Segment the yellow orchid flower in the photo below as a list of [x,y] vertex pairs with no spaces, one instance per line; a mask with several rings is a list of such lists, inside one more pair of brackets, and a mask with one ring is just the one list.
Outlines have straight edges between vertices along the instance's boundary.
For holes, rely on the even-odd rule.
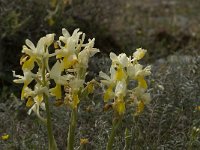
[[36,57],[31,57],[31,58],[24,62],[22,66],[22,70],[28,69],[26,70],[32,70],[34,68],[34,64]]
[[110,54],[110,58],[112,61],[112,65],[119,65],[123,68],[127,67],[128,63],[129,63],[129,59],[125,53],[119,54],[118,57],[115,53],[111,52]]
[[55,87],[50,89],[50,93],[54,96],[57,98],[55,99],[61,99],[62,98],[61,85],[60,84],[56,84],[56,86]]
[[147,51],[147,50],[140,48],[136,49],[136,52],[133,53],[133,56],[135,60],[139,60],[142,59]]
[[68,83],[66,82],[72,78],[74,77],[71,75],[62,75],[63,69],[63,62],[57,61],[51,69],[49,73],[50,74],[50,78],[54,80],[56,84],[64,85]]
[[140,87],[144,89],[147,89],[147,85],[146,81],[143,77],[139,77],[137,78],[138,82],[138,87]]
[[126,80],[127,75],[126,74],[124,70],[120,67],[119,66],[116,70],[115,76],[115,80],[119,81]]
[[40,107],[42,110],[46,110],[45,103],[44,105],[43,99],[43,95],[41,94],[36,96],[32,99],[34,99],[34,103],[30,109],[29,108],[28,114],[30,115],[32,111],[36,114],[38,118],[45,122],[46,122],[46,119],[41,116],[40,113]]
[[111,76],[113,73],[114,79],[114,80],[119,81],[126,80],[127,76],[125,69],[126,68],[127,68],[129,62],[129,58],[127,57],[125,53],[123,53],[118,56],[115,54],[111,52],[110,55],[110,59],[112,60],[112,64],[111,69],[113,68],[115,69],[111,72]]
[[38,42],[36,48],[35,46],[31,41],[27,39],[25,42],[27,44],[23,46],[22,53],[23,53],[27,54],[30,58],[27,60],[25,60],[22,66],[23,71],[24,70],[26,69],[28,70],[32,70],[34,68],[34,64],[35,62],[38,63],[38,60],[42,57],[43,57],[47,58],[51,56],[48,51],[48,47],[52,44],[54,40],[54,36],[56,35],[53,34],[48,34],[44,37],[40,38],[40,40]]
[[24,85],[22,89],[21,96],[22,101],[25,97],[25,90],[28,85],[32,82],[34,74],[28,70],[26,70],[22,73],[24,73],[24,76],[18,75],[15,74],[15,71],[13,71],[13,76],[18,78],[19,79],[14,79],[13,82],[18,83],[24,83]]
[[26,103],[26,107],[32,107],[34,103],[34,101],[32,97],[29,97]]
[[78,62],[77,57],[74,53],[73,55],[69,55],[68,57],[64,57],[63,60],[63,69],[68,69],[69,68]]
[[145,104],[144,103],[142,100],[140,100],[137,105],[136,110],[137,111],[133,114],[136,116],[138,116],[144,109]]
[[65,62],[61,62],[57,61],[54,65],[50,71],[50,78],[54,80],[56,84],[57,85],[53,88],[52,88],[49,90],[51,94],[52,95],[56,97],[56,99],[61,99],[62,95],[61,88],[62,90],[61,86],[63,86],[69,83],[68,82],[68,81],[73,78],[75,77],[69,74],[67,75],[61,75],[63,71],[63,63]]
[[87,83],[86,89],[87,89],[88,94],[89,94],[93,93],[95,89],[95,85],[99,85],[99,83],[95,80],[94,79],[88,82]]
[[5,141],[9,139],[10,135],[9,134],[5,134],[1,136],[1,139]]
[[85,68],[89,67],[88,66],[89,58],[93,56],[98,52],[99,52],[99,49],[95,48],[93,48],[95,40],[94,37],[91,41],[89,38],[89,42],[85,45],[85,48],[81,51],[80,51],[78,55],[78,59],[79,65],[80,65]]
[[[116,83],[114,79],[115,78],[111,76],[110,78],[107,74],[106,74],[101,71],[99,74],[100,77],[104,79],[105,80],[101,80],[102,85],[104,90],[104,102],[108,102],[109,100],[113,99],[115,94],[114,95],[113,88],[114,88]],[[106,86],[107,88],[107,89],[105,88]]]
[[104,94],[104,102],[108,102],[110,100],[114,98],[113,86],[111,84],[107,89]]
[[124,114],[126,109],[124,99],[123,101],[123,97],[119,97],[114,101],[113,105],[113,109],[117,112],[118,112],[119,115],[123,115]]
[[80,145],[85,145],[89,143],[89,140],[86,138],[81,138],[80,141]]
[[[77,56],[79,45],[80,44],[84,41],[84,37],[85,37],[83,33],[78,31],[80,30],[79,29],[73,30],[75,31],[73,33],[71,37],[69,33],[66,29],[63,28],[62,31],[63,36],[60,36],[59,39],[58,43],[61,49],[57,50],[56,53],[56,57],[59,58],[64,58],[64,62],[68,64],[64,65],[64,69],[67,69],[73,65],[73,63],[69,63],[69,62],[73,61],[71,62],[76,62],[77,58]],[[83,34],[82,39],[82,40],[79,44],[79,39],[82,34]],[[66,45],[62,46],[60,41],[61,41]]]
[[138,103],[139,100],[142,100],[144,104],[148,104],[151,100],[151,98],[150,93],[146,93],[146,89],[139,87],[134,88],[131,92],[131,95],[134,95],[135,99],[136,97],[135,103]]

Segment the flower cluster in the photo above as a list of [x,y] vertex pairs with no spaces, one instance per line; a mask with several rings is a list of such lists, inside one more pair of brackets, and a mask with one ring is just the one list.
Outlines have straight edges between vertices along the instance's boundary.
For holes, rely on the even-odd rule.
[[[61,86],[64,86],[66,92],[65,95],[65,103],[72,108],[77,108],[77,106],[80,100],[79,101],[79,97],[84,91],[84,90],[88,89],[88,86],[84,87],[85,81],[85,77],[87,73],[88,63],[90,57],[91,57],[99,51],[98,49],[94,48],[94,43],[95,39],[89,39],[88,43],[84,44],[85,34],[76,29],[70,37],[70,35],[66,29],[61,30],[63,34],[64,35],[59,37],[59,41],[57,41],[59,48],[55,50],[57,61],[50,71],[50,78],[54,80],[56,84],[55,88],[50,89],[52,95],[56,97],[56,99],[61,99],[62,95],[61,90]],[[87,83],[86,82],[86,86],[91,84]]]
[[[112,59],[112,64],[110,68],[110,76],[102,72],[99,73],[99,76],[104,79],[101,82],[104,89],[104,102],[109,103],[111,102],[114,110],[118,115],[122,115],[124,114],[126,109],[126,105],[130,104],[132,105],[136,105],[137,107],[136,112],[135,110],[135,115],[139,114],[143,109],[145,104],[149,103],[150,99],[150,94],[146,92],[147,88],[147,84],[145,78],[147,76],[151,74],[151,66],[148,66],[144,68],[141,64],[138,63],[139,60],[143,58],[146,52],[146,50],[139,48],[134,52],[132,57],[127,57],[125,53],[123,53],[117,56],[117,55],[111,52],[110,55],[111,61]],[[128,89],[128,85],[133,81],[137,81],[137,85],[136,87],[132,89]]]
[[[14,74],[16,73],[13,70],[13,76],[19,79],[14,79],[14,83],[23,83],[24,85],[22,89],[21,96],[22,100],[26,99],[27,101],[26,106],[30,108],[28,113],[35,112],[40,119],[45,120],[40,114],[40,109],[45,110],[44,96],[55,96],[57,100],[62,99],[63,97],[62,89],[65,88],[67,92],[65,98],[67,104],[71,107],[76,108],[79,102],[79,95],[82,90],[88,88],[84,85],[91,85],[88,83],[85,84],[85,77],[87,73],[88,62],[89,58],[100,50],[93,48],[95,39],[89,39],[88,43],[84,43],[85,34],[79,31],[79,29],[74,30],[73,34],[71,36],[66,29],[62,29],[62,36],[60,36],[58,41],[55,41],[54,38],[55,34],[48,34],[39,40],[36,46],[29,40],[27,39],[23,47],[22,52],[24,54],[20,60],[20,64],[22,65],[23,76]],[[57,59],[54,65],[50,65],[55,58]],[[52,50],[53,49],[53,53],[50,53]]]
[[[13,76],[19,78],[14,80],[15,83],[23,83],[24,85],[22,89],[21,96],[21,100],[27,99],[27,101],[26,106],[31,107],[28,112],[29,114],[33,111],[35,112],[40,119],[45,120],[40,114],[39,112],[40,108],[44,110],[45,110],[45,105],[43,101],[44,97],[44,95],[49,95],[48,86],[49,85],[48,80],[48,76],[47,72],[49,72],[44,68],[49,68],[48,63],[49,58],[53,55],[49,53],[49,48],[52,43],[53,43],[54,39],[54,34],[49,34],[44,37],[40,38],[36,46],[29,40],[28,39],[25,41],[26,45],[24,45],[22,51],[23,55],[20,60],[20,64],[22,65],[22,69],[24,76],[18,75],[15,74],[15,71],[13,71]],[[29,86],[29,85],[33,84],[35,83],[34,87]]]
[[[26,106],[30,108],[27,114],[31,114],[32,110],[47,126],[49,146],[49,150],[53,149],[57,150],[57,145],[52,131],[51,114],[50,108],[49,106],[50,96],[55,97],[55,105],[58,106],[64,104],[71,108],[71,116],[68,133],[67,144],[67,149],[71,150],[74,149],[75,134],[75,130],[77,122],[78,108],[81,99],[94,91],[95,84],[99,84],[94,79],[88,82],[85,81],[88,66],[89,58],[95,55],[99,50],[93,47],[95,39],[89,39],[87,43],[85,43],[85,34],[76,29],[71,36],[66,29],[62,29],[62,34],[57,41],[54,38],[56,34],[48,34],[39,40],[36,46],[28,39],[25,41],[26,45],[24,45],[22,51],[23,55],[20,60],[20,63],[22,67],[23,75],[16,75],[15,70],[12,75],[18,79],[14,79],[14,83],[22,83],[23,87],[21,93],[21,99],[26,101]],[[143,111],[145,104],[149,103],[150,99],[150,95],[147,91],[147,84],[145,78],[151,74],[151,66],[143,67],[138,61],[143,58],[146,52],[146,50],[140,48],[135,51],[132,57],[129,57],[124,53],[117,55],[111,52],[110,55],[112,62],[110,69],[110,76],[102,72],[98,74],[102,78],[101,83],[104,90],[104,101],[107,105],[112,107],[116,115],[113,120],[113,125],[111,134],[108,141],[106,149],[111,150],[113,143],[116,131],[122,120],[127,107],[130,106],[134,106],[136,115]],[[82,148],[89,143],[88,139],[81,139],[80,144]],[[40,114],[41,110],[46,111],[46,117]],[[10,137],[6,134],[3,138],[6,140]],[[137,86],[133,86],[135,82]]]

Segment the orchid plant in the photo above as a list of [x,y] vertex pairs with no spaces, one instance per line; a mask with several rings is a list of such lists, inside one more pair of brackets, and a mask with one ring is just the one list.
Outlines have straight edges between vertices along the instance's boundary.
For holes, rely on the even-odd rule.
[[[47,126],[49,145],[49,149],[57,149],[57,146],[52,132],[52,128],[51,115],[49,105],[49,98],[50,94],[49,89],[50,82],[49,81],[49,63],[48,65],[49,58],[55,55],[55,53],[49,54],[49,48],[52,43],[53,43],[54,39],[54,34],[49,34],[39,39],[37,44],[36,46],[29,40],[28,39],[24,42],[27,44],[23,46],[22,53],[25,54],[21,57],[20,64],[22,65],[22,69],[24,76],[18,75],[17,76],[13,70],[13,76],[19,78],[14,80],[15,83],[23,83],[24,85],[22,89],[21,96],[21,100],[27,99],[26,107],[30,107],[28,114],[31,114],[32,111],[37,115],[39,119],[43,121]],[[46,118],[40,114],[40,110],[46,111]],[[31,85],[30,87],[31,83],[35,84],[32,88]]]
[[[146,50],[139,48],[134,52],[132,57],[127,57],[125,53],[119,54],[118,56],[112,52],[110,54],[110,59],[112,60],[112,64],[110,68],[110,76],[102,72],[99,73],[99,76],[102,78],[101,83],[104,90],[104,102],[111,105],[114,111],[114,116],[112,130],[110,135],[109,138],[106,149],[111,150],[113,144],[116,131],[121,123],[127,107],[130,106],[136,107],[134,114],[135,115],[137,115],[143,111],[144,107],[144,105],[149,103],[151,99],[150,94],[146,92],[147,90],[147,84],[145,78],[145,77],[150,75],[151,73],[151,66],[148,66],[144,68],[143,67],[138,61],[143,58],[146,52]],[[133,88],[129,89],[128,90],[128,86],[133,80],[137,81],[137,86]]]
[[[20,83],[24,84],[21,94],[21,100],[27,99],[26,106],[30,108],[27,114],[35,113],[39,119],[43,121],[47,125],[49,145],[49,150],[56,150],[57,146],[54,138],[52,128],[49,98],[53,96],[57,101],[63,98],[66,105],[70,107],[72,111],[71,119],[68,134],[67,150],[72,150],[74,145],[74,136],[76,124],[77,116],[77,111],[78,105],[80,101],[80,96],[83,94],[88,94],[93,92],[93,87],[95,84],[95,79],[87,83],[85,81],[85,77],[86,77],[89,58],[96,54],[100,50],[93,48],[95,39],[89,39],[88,43],[84,43],[85,34],[79,31],[79,29],[74,30],[73,34],[71,36],[65,28],[61,31],[63,35],[59,37],[59,40],[55,42],[54,39],[55,34],[49,34],[39,40],[36,46],[29,40],[27,39],[23,47],[22,51],[23,55],[19,63],[22,65],[23,76],[14,74],[16,73],[13,70],[13,76],[19,79],[14,79],[14,83]],[[49,66],[50,58],[56,58],[55,64],[51,67]],[[41,114],[41,110],[46,111],[46,117],[42,116]],[[54,45],[53,53],[50,53],[50,45]],[[63,96],[62,88],[66,89],[65,90],[65,96]],[[51,86],[55,84],[55,88]]]
[[[13,71],[13,76],[17,78],[12,81],[23,84],[23,87],[21,93],[21,99],[26,101],[26,106],[29,107],[28,114],[30,115],[33,111],[39,119],[46,125],[48,134],[48,150],[58,150],[57,145],[53,134],[51,116],[51,109],[52,99],[49,97],[55,97],[55,104],[59,105],[64,104],[70,108],[71,112],[71,116],[68,133],[67,146],[67,150],[74,150],[74,144],[75,130],[77,122],[79,104],[83,98],[94,91],[94,86],[99,83],[93,79],[87,83],[85,80],[87,73],[89,58],[95,55],[99,50],[94,47],[95,38],[89,39],[87,43],[85,43],[85,34],[77,29],[75,29],[71,36],[66,29],[62,29],[62,34],[57,41],[54,38],[56,34],[48,34],[44,37],[40,38],[36,46],[28,39],[25,41],[26,45],[24,45],[22,51],[23,55],[20,60],[20,62],[22,69],[23,75],[16,75],[15,71]],[[117,129],[121,123],[127,109],[129,105],[136,107],[134,115],[138,115],[143,109],[145,104],[148,104],[150,100],[150,95],[147,91],[147,85],[145,77],[151,75],[151,67],[149,66],[144,68],[138,61],[144,57],[146,50],[140,48],[135,52],[134,52],[132,57],[127,57],[124,53],[117,56],[116,54],[110,52],[110,57],[112,61],[112,64],[110,68],[110,76],[100,71],[99,75],[102,79],[101,84],[104,91],[104,101],[106,104],[111,103],[114,112],[114,116],[112,130],[107,145],[107,150],[112,149],[115,135]],[[133,80],[137,81],[137,86],[131,89],[127,87]]]

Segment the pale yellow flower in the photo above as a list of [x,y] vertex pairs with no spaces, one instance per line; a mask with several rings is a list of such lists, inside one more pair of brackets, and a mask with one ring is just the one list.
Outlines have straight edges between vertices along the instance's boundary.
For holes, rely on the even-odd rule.
[[[64,69],[68,69],[69,68],[77,62],[77,53],[79,52],[80,46],[84,40],[85,35],[82,32],[79,32],[79,29],[74,30],[74,31],[71,37],[69,33],[66,29],[62,29],[63,36],[60,36],[59,39],[60,40],[59,42],[58,42],[61,48],[62,49],[56,50],[57,58],[63,58],[64,65]],[[62,46],[60,42],[61,41],[66,45]],[[79,39],[82,34],[83,34],[82,39],[82,40]]]
[[106,74],[101,71],[100,70],[99,76],[105,80],[101,80],[102,86],[104,90],[104,101],[106,102],[111,99],[113,99],[115,95],[113,89],[114,88],[116,83],[112,75],[110,78],[107,74]]
[[129,77],[129,79],[137,80],[138,82],[138,86],[142,88],[147,89],[147,84],[145,78],[145,77],[150,75],[151,73],[151,66],[148,66],[143,69],[143,66],[137,63],[136,64],[132,64],[127,67],[127,73]]
[[98,51],[99,53],[99,50],[95,48],[92,47],[94,47],[94,43],[95,39],[93,38],[91,41],[89,38],[89,43],[85,44],[85,48],[81,51],[79,52],[78,57],[78,65],[80,65],[85,68],[89,67],[88,66],[88,62],[90,57],[94,56]]
[[137,87],[131,91],[131,95],[134,95],[135,99],[135,101],[133,102],[138,103],[141,99],[144,103],[145,104],[150,104],[148,103],[152,100],[151,99],[150,93],[146,93],[146,90],[143,88]]
[[[88,66],[88,62],[90,57],[92,57],[95,53],[99,52],[99,50],[95,48],[93,48],[95,39],[89,40],[89,42],[85,44],[83,44],[85,38],[85,34],[81,32],[79,32],[79,29],[74,30],[74,31],[71,37],[70,35],[66,29],[64,29],[62,30],[63,36],[60,36],[59,39],[60,41],[64,42],[64,46],[62,46],[61,42],[57,42],[60,44],[61,49],[60,49],[56,51],[57,57],[58,58],[63,58],[63,68],[66,69],[71,68],[69,67],[75,68],[79,68],[79,72],[80,70],[80,68],[87,68]],[[80,40],[80,36],[82,35],[82,37]]]
[[56,97],[56,99],[61,99],[62,95],[61,86],[68,84],[68,81],[73,78],[75,77],[69,74],[65,75],[61,75],[63,71],[63,63],[65,62],[61,62],[57,61],[54,65],[50,71],[50,78],[54,80],[56,84],[56,86],[55,87],[50,89],[51,96],[52,95]]
[[28,85],[32,82],[34,74],[28,70],[26,70],[22,73],[24,73],[24,76],[18,75],[15,74],[15,71],[13,71],[13,76],[18,78],[19,79],[14,79],[13,82],[18,83],[23,83],[24,85],[22,89],[21,95],[21,99],[23,100],[25,96],[25,91],[24,93],[25,87],[26,89]]
[[140,48],[136,49],[136,52],[133,53],[134,60],[138,60],[137,61],[143,58],[145,54],[147,51],[147,50]]
[[134,116],[138,116],[144,109],[145,104],[144,103],[142,100],[140,101],[139,101],[136,107],[136,112],[135,110]]
[[148,76],[151,74],[151,66],[148,66],[143,69],[143,66],[140,64],[132,64],[128,66],[127,69],[127,73],[130,79],[135,79],[139,77],[143,77]]
[[52,44],[54,40],[54,36],[56,35],[52,34],[48,34],[44,37],[40,38],[40,40],[38,42],[36,48],[35,45],[28,39],[24,42],[27,44],[23,46],[22,53],[23,53],[27,54],[30,58],[23,63],[22,68],[24,71],[25,69],[32,70],[34,67],[34,63],[40,63],[37,61],[40,61],[42,57],[45,57],[46,59],[46,64],[48,68],[48,57],[50,57],[51,56],[48,51],[48,47]]
[[49,73],[50,74],[50,78],[54,80],[56,83],[57,84],[63,85],[67,84],[68,81],[72,78],[73,78],[73,76],[69,74],[65,75],[62,75],[63,69],[63,62],[57,61],[51,69]]
[[127,67],[128,63],[129,63],[129,59],[125,53],[119,54],[118,57],[115,53],[111,52],[110,54],[110,58],[112,61],[112,65],[119,65],[123,67],[121,68]]
[[108,102],[109,100],[113,99],[115,95],[113,91],[113,88],[115,88],[111,85],[105,90],[104,95],[104,102]]
[[[70,36],[69,32],[64,28],[63,27],[62,32],[63,36],[61,36],[60,35],[59,40],[65,43],[65,46],[63,46],[67,49],[63,49],[64,51],[60,53],[64,56],[68,54],[68,53],[72,53],[76,52],[76,48],[77,48],[79,43],[79,39],[80,37],[83,33],[78,30],[80,29],[75,29],[72,35]],[[83,37],[82,42],[84,39],[85,35],[83,35]]]
[[56,86],[55,87],[50,89],[51,96],[52,95],[56,97],[56,99],[61,99],[62,97],[62,92],[61,85],[60,84],[56,84]]
[[119,98],[116,98],[113,104],[113,108],[119,115],[123,115],[125,112],[126,108],[124,99],[121,97],[117,97]]
[[93,93],[95,89],[95,85],[99,85],[99,83],[95,80],[94,79],[86,83],[88,85],[84,88],[87,90],[88,94],[89,94]]
[[46,122],[46,119],[41,116],[40,113],[40,107],[42,110],[46,110],[45,105],[45,103],[43,101],[43,95],[38,95],[33,98],[34,99],[34,103],[30,109],[29,108],[28,114],[30,115],[32,111],[36,114],[38,118],[45,122]]
[[120,81],[118,82],[117,83],[115,89],[115,96],[119,97],[122,96],[120,97],[125,97],[127,92],[127,85],[126,81]]
[[125,68],[127,68],[129,62],[129,58],[127,57],[125,53],[123,53],[118,56],[115,54],[111,52],[110,55],[110,59],[112,60],[112,64],[111,69],[113,70],[111,74],[113,74],[114,78],[114,80],[120,81],[125,80],[126,80],[127,76]]
[[48,51],[46,51],[46,46],[48,47],[53,43],[55,34],[47,34],[47,35],[41,38],[40,39],[38,42],[36,48],[35,45],[28,39],[27,38],[25,42],[27,46],[24,45],[22,51],[22,52],[27,54],[28,55],[32,57],[41,57],[45,55],[46,54],[48,54]]
[[80,145],[84,145],[89,143],[89,140],[86,138],[81,138],[80,141]]
[[1,136],[1,139],[5,141],[9,139],[10,135],[9,137],[9,134],[5,134]]

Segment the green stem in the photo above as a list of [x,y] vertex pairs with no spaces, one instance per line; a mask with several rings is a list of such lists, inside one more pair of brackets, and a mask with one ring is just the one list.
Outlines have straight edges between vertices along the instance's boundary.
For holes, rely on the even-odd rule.
[[127,127],[125,130],[125,145],[123,150],[129,150],[130,148],[131,137],[132,137],[131,133],[128,129]]
[[71,113],[70,125],[69,128],[68,135],[67,146],[67,150],[73,150],[74,149],[74,145],[75,131],[76,126],[77,122],[77,110],[78,109],[74,108]]
[[[48,150],[57,150],[57,145],[55,140],[54,137],[52,129],[51,115],[49,105],[49,100],[47,95],[45,94],[43,94],[43,96],[45,104],[46,109],[47,123],[48,140]],[[46,69],[45,64],[45,60],[43,59],[42,74],[42,80],[44,88],[46,85],[47,87],[46,83],[46,80],[45,75]]]
[[122,117],[120,116],[118,116],[120,117],[113,121],[113,123],[111,133],[109,137],[108,142],[106,148],[106,150],[112,150],[112,148],[113,144],[117,129],[118,129],[122,121]]
[[54,137],[53,133],[52,128],[51,116],[49,106],[48,98],[44,93],[45,103],[46,108],[47,120],[47,125],[48,137],[49,145],[48,149],[51,150],[57,150],[57,145],[55,140]]

